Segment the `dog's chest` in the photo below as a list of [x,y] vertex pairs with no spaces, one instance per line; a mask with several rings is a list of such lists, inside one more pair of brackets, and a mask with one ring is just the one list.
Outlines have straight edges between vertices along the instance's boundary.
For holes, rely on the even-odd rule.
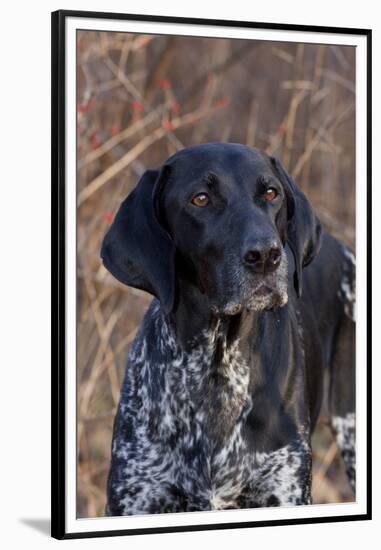
[[[174,485],[180,493],[186,495],[187,509],[218,509],[235,507],[236,501],[250,477],[249,456],[244,435],[247,416],[251,409],[251,400],[248,394],[249,367],[239,349],[239,341],[228,348],[223,345],[217,361],[214,360],[214,342],[205,339],[186,354],[174,348],[168,352],[168,346],[171,342],[169,336],[165,335],[166,348],[162,346],[163,355],[152,364],[152,359],[146,354],[147,344],[142,341],[132,356],[130,386],[135,385],[135,411],[131,411],[139,445],[134,444],[134,461],[144,462],[147,471],[154,472],[161,483]],[[131,408],[126,401],[126,413]],[[129,471],[133,471],[131,459]]]
[[[251,460],[244,435],[246,414],[242,414],[232,429],[226,430],[220,439],[216,439],[215,432],[209,425],[213,420],[202,409],[189,421],[189,430],[181,434],[174,449],[171,475],[179,488],[187,496],[188,509],[219,509],[236,507],[238,497],[250,480],[250,464]],[[249,401],[245,405],[246,410],[250,409]],[[209,411],[213,416],[213,412],[218,416],[218,411]],[[219,418],[214,418],[215,424],[219,422]]]

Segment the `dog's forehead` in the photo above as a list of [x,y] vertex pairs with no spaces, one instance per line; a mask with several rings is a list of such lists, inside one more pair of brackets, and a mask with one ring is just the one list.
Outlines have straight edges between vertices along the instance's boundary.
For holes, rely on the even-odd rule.
[[197,178],[201,178],[206,173],[211,172],[217,175],[248,177],[247,176],[255,177],[261,173],[272,173],[271,166],[267,156],[257,149],[252,148],[240,144],[226,143],[209,143],[183,149],[168,159],[166,164],[172,168],[174,174],[180,176],[183,181],[185,175],[189,181]]

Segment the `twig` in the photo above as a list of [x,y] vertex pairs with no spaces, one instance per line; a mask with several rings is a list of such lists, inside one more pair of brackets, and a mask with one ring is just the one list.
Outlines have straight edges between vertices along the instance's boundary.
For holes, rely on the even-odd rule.
[[335,441],[333,441],[330,446],[324,457],[323,462],[318,471],[315,475],[315,480],[317,483],[322,479],[324,478],[328,470],[336,456],[338,449]]
[[340,75],[333,71],[326,69],[320,69],[320,74],[333,81],[342,86],[349,91],[354,94],[356,89],[355,84],[349,80]]
[[[148,148],[154,143],[166,136],[167,132],[165,128],[159,127],[150,134],[146,136],[121,158],[93,180],[78,194],[78,200],[77,205],[80,206],[90,197],[104,185],[114,177],[121,171],[126,168]],[[202,118],[211,114],[215,108],[207,112],[198,110],[176,118],[171,121],[172,130],[189,124],[193,124]]]
[[[110,347],[109,340],[114,326],[122,313],[114,313],[110,315],[106,325],[99,306],[97,302],[97,297],[93,283],[89,280],[85,278],[85,284],[90,300],[90,305],[92,310],[100,341],[99,351],[97,356],[103,354],[112,361],[107,370],[109,376],[112,396],[115,404],[117,404],[119,397],[119,383],[114,363],[115,357],[114,353]],[[100,369],[96,366],[91,372],[90,377],[82,395],[81,404],[81,414],[86,414],[96,381],[98,379]]]
[[156,120],[160,114],[164,112],[167,108],[167,104],[164,104],[149,113],[146,117],[139,119],[114,136],[109,139],[97,148],[88,153],[78,164],[78,168],[82,168],[92,162],[104,155],[120,143],[135,135],[138,132]]
[[257,122],[259,106],[259,103],[257,99],[253,99],[251,103],[249,118],[246,137],[246,141],[247,145],[254,147],[255,143],[257,127]]
[[309,159],[313,151],[322,138],[324,131],[328,128],[332,129],[335,128],[345,120],[349,116],[351,115],[354,110],[354,105],[352,101],[349,105],[347,105],[337,117],[336,119],[332,120],[325,124],[316,132],[314,137],[312,138],[305,151],[298,160],[297,165],[293,168],[292,173],[293,177],[297,178],[299,176],[304,165]]
[[119,68],[110,58],[106,57],[104,60],[105,65],[109,68],[112,73],[117,77],[124,86],[128,92],[134,99],[138,101],[142,101],[142,96],[135,86],[131,82],[126,76],[123,72],[121,72]]

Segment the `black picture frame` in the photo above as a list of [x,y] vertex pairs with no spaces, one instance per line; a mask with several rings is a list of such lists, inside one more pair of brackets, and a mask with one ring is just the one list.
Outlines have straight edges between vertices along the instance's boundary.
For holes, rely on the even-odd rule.
[[[372,302],[371,283],[372,256],[371,249],[371,233],[372,123],[372,31],[368,29],[283,24],[275,23],[187,18],[100,12],[88,12],[60,10],[52,13],[51,26],[51,67],[52,71],[51,94],[51,135],[52,223],[51,227],[52,239],[52,285],[51,289],[52,309],[51,325],[52,329],[51,436],[52,440],[51,453],[52,466],[51,475],[51,535],[57,539],[65,539],[160,533],[200,531],[214,529],[230,529],[282,525],[287,525],[366,520],[372,518],[371,405],[371,306]],[[332,33],[365,36],[367,45],[367,81],[366,85],[367,109],[366,115],[367,151],[367,243],[368,247],[367,264],[367,456],[367,513],[355,515],[269,520],[250,522],[227,523],[177,526],[80,532],[68,532],[66,528],[65,505],[66,462],[65,457],[65,381],[66,347],[65,327],[66,317],[65,295],[66,281],[66,223],[65,174],[66,170],[65,145],[65,77],[66,47],[65,24],[69,17],[105,20],[111,19],[165,23],[181,23],[202,26],[217,26],[322,33]]]

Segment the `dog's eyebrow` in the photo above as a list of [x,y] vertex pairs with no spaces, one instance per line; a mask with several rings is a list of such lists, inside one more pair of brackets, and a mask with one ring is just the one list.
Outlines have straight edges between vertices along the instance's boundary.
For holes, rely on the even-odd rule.
[[215,173],[211,172],[209,172],[205,174],[202,179],[210,189],[214,189],[219,182],[219,178],[218,177]]
[[219,177],[215,173],[211,172],[207,172],[202,179],[203,182],[207,187],[210,191],[216,202],[216,203],[221,205],[226,204],[226,199],[220,185],[221,181]]
[[260,187],[265,187],[269,185],[279,185],[279,182],[274,176],[270,175],[266,175],[260,174],[256,180],[256,184]]

